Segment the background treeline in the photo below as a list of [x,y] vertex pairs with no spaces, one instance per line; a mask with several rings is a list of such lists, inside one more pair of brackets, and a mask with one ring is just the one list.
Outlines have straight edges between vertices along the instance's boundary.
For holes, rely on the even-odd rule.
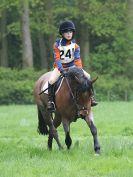
[[[132,82],[133,72],[133,0],[83,0],[85,1],[77,0],[30,0],[0,0],[0,66],[6,68],[12,68],[7,70],[7,76],[2,72],[6,73],[5,69],[1,68],[0,75],[0,86],[2,91],[0,94],[0,103],[5,103],[5,98],[17,99],[17,95],[15,92],[4,96],[3,92],[7,93],[10,89],[5,88],[10,86],[11,90],[16,89],[21,90],[21,83],[23,86],[23,94],[27,97],[27,101],[22,102],[22,96],[19,103],[31,103],[32,87],[36,79],[43,73],[51,69],[52,69],[53,57],[52,47],[55,40],[59,37],[58,32],[58,27],[61,21],[65,19],[70,19],[74,21],[77,30],[76,35],[76,40],[81,48],[81,57],[84,64],[84,68],[94,76],[99,75],[99,79],[96,84],[96,91],[97,95],[100,100],[105,99],[113,100],[117,99],[132,100],[133,96],[132,90],[133,86]],[[31,77],[25,76],[25,71]],[[27,68],[33,68],[29,70],[29,74]],[[9,78],[12,74],[12,79]],[[13,104],[14,100],[11,101]]]
[[[33,94],[33,88],[36,80],[45,72],[47,72],[44,70],[36,71],[32,69],[27,69],[19,70],[15,69],[11,70],[11,69],[0,68],[0,91],[1,89],[0,96],[0,105],[5,104],[32,104],[34,103]],[[129,81],[126,77],[123,81],[123,79],[121,76],[118,80],[118,78],[115,78],[111,80],[109,76],[107,75],[105,76],[101,75],[95,84],[95,89],[98,102],[99,101],[129,101],[133,100],[133,80]]]

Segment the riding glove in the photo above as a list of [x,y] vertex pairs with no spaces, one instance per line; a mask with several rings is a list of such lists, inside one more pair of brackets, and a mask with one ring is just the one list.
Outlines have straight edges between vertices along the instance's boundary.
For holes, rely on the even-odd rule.
[[67,72],[65,70],[61,70],[60,72],[63,77],[66,77],[67,76]]

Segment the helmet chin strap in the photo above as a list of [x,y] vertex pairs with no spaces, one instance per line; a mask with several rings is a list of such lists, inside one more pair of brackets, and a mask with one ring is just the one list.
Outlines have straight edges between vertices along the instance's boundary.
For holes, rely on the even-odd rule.
[[69,42],[74,38],[72,38],[69,40],[67,40],[67,39],[63,37],[63,39],[64,39],[68,42]]
[[63,40],[65,40],[67,42],[71,41],[73,38],[73,37],[69,40],[68,40],[62,35]]
[[74,39],[74,33],[73,31],[73,35],[71,39],[69,40],[66,39],[63,35],[62,33],[62,38],[66,40],[68,42]]

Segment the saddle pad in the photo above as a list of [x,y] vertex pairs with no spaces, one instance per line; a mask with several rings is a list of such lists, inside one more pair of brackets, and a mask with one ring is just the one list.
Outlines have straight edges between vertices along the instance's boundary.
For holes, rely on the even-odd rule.
[[[43,90],[47,89],[45,92],[43,93],[48,94],[48,90],[47,87],[48,89],[48,80],[42,87],[41,91],[45,91]],[[55,93],[55,96],[57,94],[60,89],[61,86],[64,79],[65,78],[61,79],[61,81]]]

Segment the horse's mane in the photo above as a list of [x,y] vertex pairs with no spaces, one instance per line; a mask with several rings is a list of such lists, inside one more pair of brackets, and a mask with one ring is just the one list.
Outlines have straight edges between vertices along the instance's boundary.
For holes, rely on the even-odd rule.
[[69,70],[67,74],[67,78],[68,76],[72,81],[76,80],[78,84],[78,85],[77,89],[82,92],[84,92],[92,88],[92,83],[90,79],[85,76],[83,70],[79,68],[75,67],[70,69]]
[[71,68],[68,70],[68,71],[67,75],[72,78],[72,77],[76,76],[77,77],[83,77],[84,74],[82,69],[75,67]]

